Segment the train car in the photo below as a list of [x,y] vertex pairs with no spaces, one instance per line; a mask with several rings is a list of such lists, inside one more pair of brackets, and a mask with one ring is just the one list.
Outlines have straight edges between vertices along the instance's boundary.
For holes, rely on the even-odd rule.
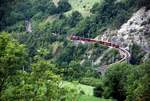
[[112,47],[117,48],[119,48],[119,45],[113,44],[112,43]]
[[111,46],[111,43],[110,42],[106,42],[104,43],[108,46]]
[[97,42],[100,44],[103,44],[104,46],[104,42],[102,41]]
[[81,36],[80,40],[83,41],[87,41],[87,39],[86,38],[82,38]]
[[70,39],[72,40],[76,40],[90,42],[95,42],[103,45],[115,47],[113,48],[119,48],[119,45],[113,44],[110,42],[103,41],[99,41],[92,39],[88,38],[84,38],[77,36],[72,35]]
[[71,36],[71,38],[69,39],[74,40],[80,40],[80,37],[78,36]]
[[109,42],[105,42],[105,40],[102,44],[107,46],[111,46],[111,43]]
[[93,41],[89,38],[86,38],[86,41],[91,42]]
[[99,41],[92,39],[91,38],[91,42],[98,43]]

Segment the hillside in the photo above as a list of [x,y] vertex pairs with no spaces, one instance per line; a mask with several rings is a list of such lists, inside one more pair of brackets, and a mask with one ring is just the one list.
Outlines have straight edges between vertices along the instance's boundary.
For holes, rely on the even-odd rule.
[[90,10],[93,6],[95,3],[99,3],[103,1],[101,0],[75,0],[77,1],[73,0],[69,0],[68,2],[72,5],[72,10],[68,12],[67,13],[67,14],[73,12],[74,11],[78,11],[84,16],[90,16],[91,14]]
[[[73,11],[78,11],[84,16],[90,16],[91,14],[90,10],[93,6],[95,3],[99,3],[103,1],[101,0],[69,0],[67,1],[71,4],[72,8],[70,11],[66,12],[66,15],[70,15]],[[56,4],[54,5],[58,5],[59,0],[53,0],[53,2]]]
[[150,81],[150,35],[150,0],[1,0],[0,15],[0,91],[0,100],[5,101],[26,101],[30,100],[39,101],[150,101]]

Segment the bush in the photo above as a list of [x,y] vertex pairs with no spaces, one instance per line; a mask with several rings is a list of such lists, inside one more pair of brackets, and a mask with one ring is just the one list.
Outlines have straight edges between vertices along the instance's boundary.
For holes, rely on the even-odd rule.
[[150,62],[149,62],[138,65],[140,66],[129,65],[125,63],[112,65],[108,70],[102,79],[102,81],[103,83],[96,87],[94,92],[95,96],[101,97],[104,96],[104,98],[113,98],[118,100],[119,101],[149,101],[150,99],[149,95],[150,93],[149,88],[150,90],[150,84],[149,86],[150,78],[149,80],[150,74]]
[[71,17],[67,18],[67,23],[70,25],[68,26],[75,27],[76,26],[78,22],[82,19],[82,15],[77,11],[76,11],[72,12],[72,13]]
[[71,10],[71,6],[67,1],[63,0],[62,0],[58,2],[58,9],[57,7],[58,13],[60,13],[65,12]]
[[143,57],[145,53],[141,50],[141,47],[135,44],[133,44],[133,46],[131,48],[131,54],[130,63],[135,65],[136,64],[140,64]]
[[103,87],[104,86],[100,85],[95,88],[94,89],[94,96],[99,97],[101,97],[104,91]]
[[138,6],[139,8],[143,6],[146,6],[148,10],[149,8],[150,10],[150,0],[138,0]]
[[122,2],[120,1],[116,2],[116,0],[104,0],[102,3],[98,4],[96,4],[92,7],[91,12],[96,15],[97,20],[96,21],[98,20],[98,26],[101,26],[99,27],[104,26],[102,27],[106,26],[110,26],[112,29],[112,27],[114,28],[118,28],[126,21],[127,21],[131,14],[131,12],[134,10],[131,10],[131,9],[136,2],[135,2],[132,0],[127,0],[126,2]]

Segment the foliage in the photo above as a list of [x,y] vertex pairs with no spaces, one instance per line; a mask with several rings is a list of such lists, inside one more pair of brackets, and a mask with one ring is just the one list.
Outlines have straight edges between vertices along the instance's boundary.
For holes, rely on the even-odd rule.
[[65,0],[60,0],[58,3],[58,11],[59,13],[69,11],[71,9],[71,5]]
[[131,54],[130,63],[133,64],[140,64],[141,62],[141,60],[145,53],[143,51],[142,53],[141,47],[135,44],[134,43],[131,47]]
[[68,23],[71,27],[75,27],[80,20],[82,19],[82,15],[77,11],[73,11],[75,12],[72,12],[71,17],[68,18]]
[[[125,92],[126,90],[124,88],[124,84],[126,81],[127,75],[130,75],[128,74],[130,69],[131,69],[131,66],[126,64],[119,64],[121,65],[117,64],[119,65],[115,65],[111,67],[110,68],[106,74],[104,80],[104,86],[105,84],[106,88],[104,88],[104,96],[112,96],[114,98],[119,100],[120,101],[126,100],[125,99]],[[108,92],[109,89],[109,94]]]
[[30,100],[43,101],[56,100],[56,101],[69,99],[68,98],[68,96],[73,96],[75,95],[71,95],[71,90],[68,90],[64,87],[60,87],[61,80],[60,76],[57,75],[53,72],[57,72],[56,67],[57,66],[49,61],[44,60],[44,56],[48,53],[45,49],[40,49],[39,48],[38,53],[37,57],[36,55],[32,64],[26,64],[30,62],[25,59],[28,59],[27,56],[26,50],[24,45],[20,44],[15,40],[10,38],[10,37],[7,32],[2,32],[0,35],[0,50],[1,48],[0,55],[0,100],[5,101],[21,100],[23,101]]
[[150,1],[148,0],[139,0],[137,1],[138,5],[139,8],[144,6],[148,9],[150,9]]
[[[116,64],[111,67],[110,68],[101,80],[98,75],[92,67],[91,60],[95,60],[108,48],[100,46],[96,44],[92,45],[86,44],[82,45],[80,44],[76,44],[67,40],[67,36],[70,36],[72,33],[84,37],[88,37],[93,38],[95,37],[109,27],[110,28],[119,28],[124,22],[128,20],[132,13],[138,8],[137,5],[140,7],[144,6],[149,7],[149,0],[102,0],[104,2],[96,3],[91,10],[90,10],[92,14],[88,17],[83,18],[79,11],[82,11],[80,8],[87,9],[89,10],[91,7],[82,4],[85,2],[93,5],[94,0],[85,0],[85,1],[80,0],[80,4],[75,4],[75,5],[83,5],[78,9],[78,11],[73,11],[71,6],[68,0],[63,0],[59,1],[57,7],[52,0],[1,0],[0,15],[0,30],[5,30],[9,32],[18,32],[16,33],[12,33],[10,38],[7,32],[0,33],[0,89],[1,99],[5,101],[10,100],[38,100],[42,101],[57,100],[66,100],[70,97],[75,99],[76,91],[72,90],[73,89],[66,90],[66,88],[61,88],[60,86],[61,78],[57,75],[60,75],[66,80],[70,81],[77,80],[82,83],[85,84],[96,86],[95,91],[95,96],[100,96],[106,98],[114,98],[120,101],[124,100],[131,101],[135,100],[144,101],[149,100],[149,63],[145,63],[139,66],[134,65],[122,64]],[[137,64],[141,63],[141,59],[144,53],[141,53],[138,46],[133,45],[132,49],[131,64]],[[102,61],[102,63],[114,61],[118,53],[113,49]],[[30,21],[32,25],[32,32],[28,33],[24,32],[25,27],[23,22],[27,20]],[[63,13],[70,11],[71,10],[71,15],[67,16]],[[11,38],[12,36],[20,41],[18,42]],[[24,45],[18,43],[26,44],[27,50]],[[55,20],[52,20],[51,17],[55,17]],[[87,98],[82,96],[81,99],[85,99]],[[93,57],[88,58],[89,54]],[[83,64],[79,61],[85,61]],[[113,60],[109,58],[114,57]],[[95,98],[88,98],[93,100]],[[73,0],[75,3],[77,1]],[[85,12],[81,12],[82,14]]]
[[[4,101],[11,100],[24,100],[22,101],[29,100],[47,100],[45,101],[54,100],[58,100],[65,95],[67,90],[65,92],[65,89],[59,87],[60,80],[61,79],[50,70],[53,68],[55,68],[54,65],[49,63],[50,62],[45,61],[41,60],[43,61],[37,61],[37,62],[32,64],[32,71],[30,72],[24,72],[26,71],[21,72],[21,71],[16,74],[15,76],[10,77],[7,86],[6,84],[6,89],[2,91],[3,95],[1,97]],[[14,81],[18,80],[17,81],[17,82]],[[10,88],[11,86],[11,90]]]
[[60,65],[64,68],[63,75],[64,79],[69,81],[78,80],[80,81],[82,78],[87,77],[92,77],[90,76],[95,77],[99,76],[98,75],[95,71],[96,70],[93,70],[89,64],[83,65],[79,64],[81,63],[75,59],[75,60],[70,61],[68,65],[67,63],[65,64]]
[[9,33],[3,32],[1,33],[0,34],[0,91],[1,91],[5,88],[5,84],[7,80],[10,77],[14,75],[15,75],[17,70],[22,70],[23,68],[27,69],[27,58],[28,60],[26,50],[24,45],[20,44],[15,40],[11,39],[9,35],[7,34]]
[[9,22],[8,21],[6,21],[10,19],[8,17],[12,9],[10,5],[13,5],[11,4],[16,5],[17,2],[14,2],[17,0],[1,0],[0,3],[1,4],[0,9],[0,24],[1,28],[0,26],[0,31],[4,28],[5,28],[7,24],[5,24]]
[[95,34],[97,27],[97,26],[95,22],[92,20],[96,18],[95,17],[91,17],[91,18],[88,17],[84,19],[79,22],[75,29],[77,35],[84,37],[91,37],[91,38],[95,35],[97,34]]
[[146,63],[144,63],[138,66],[129,65],[125,63],[121,64],[118,64],[111,66],[109,70],[108,70],[103,78],[103,84],[99,85],[95,90],[95,95],[98,96],[103,96],[106,98],[108,98],[113,97],[113,98],[118,100],[119,101],[125,101],[123,100],[130,101],[146,101],[150,100],[149,93],[150,95],[149,88],[150,90],[149,85],[150,81],[149,76],[150,78],[149,71],[150,73],[149,69],[150,63],[148,62]]
[[[98,24],[99,26],[110,26],[111,23],[111,27],[113,27],[113,28],[119,28],[125,21],[127,21],[127,19],[129,19],[129,16],[132,14],[130,12],[134,12],[130,8],[132,8],[133,5],[136,4],[136,2],[128,2],[128,1],[130,1],[130,0],[127,0],[127,2],[119,2],[119,1],[118,2],[116,0],[104,0],[102,3],[99,4],[95,4],[91,10],[92,13],[96,14],[96,19],[101,21],[98,21]],[[133,0],[131,0],[131,1],[133,1]],[[131,4],[130,6],[129,4]]]
[[[22,0],[20,1],[13,1],[9,3],[7,1],[3,2],[5,1],[2,2],[2,6],[0,10],[4,12],[1,13],[4,13],[1,18],[0,25],[5,28],[7,26],[11,26],[17,23],[18,21],[27,20],[31,19],[32,17],[36,20],[44,19],[44,18],[54,14],[61,13],[65,12],[71,9],[71,5],[66,1],[61,1],[58,3],[58,7],[56,7],[52,0],[31,0],[33,1],[29,0]],[[5,6],[8,6],[6,9]],[[13,5],[14,4],[16,5]]]
[[[49,14],[55,14],[56,12],[57,7],[55,5],[52,1],[53,0],[34,0],[33,5],[36,7],[34,7],[34,11],[37,10],[36,12],[41,12]],[[35,6],[35,5],[36,5],[37,6]]]
[[128,75],[126,86],[127,92],[127,101],[149,101],[150,99],[150,90],[149,92],[150,86],[150,62],[146,62],[148,63],[143,63],[143,64],[138,66],[134,68],[133,69],[130,74],[131,75]]

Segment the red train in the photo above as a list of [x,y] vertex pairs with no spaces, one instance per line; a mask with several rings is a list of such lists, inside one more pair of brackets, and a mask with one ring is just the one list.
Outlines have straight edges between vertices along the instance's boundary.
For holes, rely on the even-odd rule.
[[119,45],[114,44],[110,42],[103,41],[99,41],[94,39],[87,38],[83,38],[78,36],[71,36],[70,40],[71,39],[72,40],[76,40],[88,42],[92,42],[101,44],[106,46],[110,46],[115,48],[119,48]]

